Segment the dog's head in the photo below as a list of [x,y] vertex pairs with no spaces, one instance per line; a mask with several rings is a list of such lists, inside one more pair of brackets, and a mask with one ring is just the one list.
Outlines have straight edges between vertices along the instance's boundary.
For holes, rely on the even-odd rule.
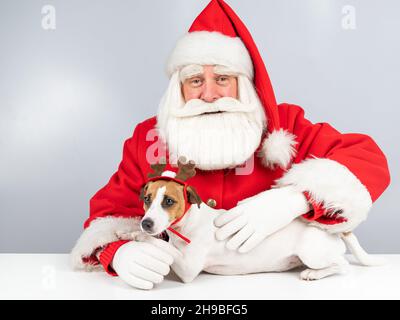
[[143,186],[141,190],[140,197],[144,203],[145,214],[141,221],[141,229],[145,232],[151,235],[157,235],[164,231],[175,221],[183,216],[186,212],[188,205],[195,204],[199,206],[202,201],[194,187],[189,186],[185,183],[186,179],[195,175],[194,164],[192,161],[185,165],[183,158],[177,161],[179,170],[175,178],[160,175],[165,166],[158,164],[152,166],[154,173],[149,175],[152,179]]

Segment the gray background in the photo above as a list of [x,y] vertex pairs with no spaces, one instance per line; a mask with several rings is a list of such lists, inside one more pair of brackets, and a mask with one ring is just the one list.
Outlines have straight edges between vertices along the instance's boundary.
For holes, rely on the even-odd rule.
[[[155,114],[159,100],[168,83],[163,69],[165,61],[176,40],[187,30],[193,20],[206,4],[208,0],[80,1],[0,0],[0,252],[39,253],[68,253],[82,231],[83,221],[88,218],[89,198],[105,184],[117,168],[121,158],[123,141],[131,135],[137,123]],[[390,187],[375,204],[367,220],[355,231],[364,247],[372,253],[400,253],[399,216],[397,202],[399,194],[399,149],[399,59],[400,3],[395,0],[375,1],[299,0],[228,0],[230,4],[249,27],[264,58],[279,101],[300,104],[306,111],[306,116],[313,122],[329,122],[342,132],[361,132],[371,135],[386,153],[391,168],[392,182]],[[47,3],[56,7],[56,30],[43,30],[41,7]],[[342,7],[351,4],[356,10],[356,29],[344,29]]]

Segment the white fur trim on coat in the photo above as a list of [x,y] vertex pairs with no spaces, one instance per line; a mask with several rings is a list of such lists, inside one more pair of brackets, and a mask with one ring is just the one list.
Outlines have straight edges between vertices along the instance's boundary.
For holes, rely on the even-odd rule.
[[90,257],[97,248],[102,247],[112,242],[120,240],[133,240],[131,233],[140,230],[139,222],[142,217],[134,218],[126,218],[109,216],[102,218],[98,218],[92,221],[90,225],[83,232],[72,250],[70,255],[72,267],[76,270],[97,271],[102,269],[102,265],[95,265],[85,264],[82,259],[85,257]]
[[282,129],[279,129],[269,134],[264,140],[262,144],[262,148],[257,156],[261,157],[262,163],[267,167],[273,169],[276,165],[284,169],[288,167],[296,153],[295,145],[297,145],[296,136]]
[[343,165],[330,159],[315,158],[313,159],[308,159],[298,164],[294,164],[286,174],[275,182],[278,187],[283,186],[292,185],[302,192],[307,191],[316,203],[322,203],[325,209],[329,209],[335,212],[340,212],[340,216],[346,218],[347,222],[330,225],[322,224],[314,221],[310,223],[333,233],[348,232],[354,229],[360,223],[366,219],[372,204],[371,197],[367,189],[353,173]]
[[197,31],[188,33],[178,41],[167,62],[167,72],[169,76],[182,67],[189,64],[210,65],[222,65],[226,66],[231,70],[246,75],[249,79],[253,79],[253,64],[247,49],[239,37],[230,37],[218,32]]

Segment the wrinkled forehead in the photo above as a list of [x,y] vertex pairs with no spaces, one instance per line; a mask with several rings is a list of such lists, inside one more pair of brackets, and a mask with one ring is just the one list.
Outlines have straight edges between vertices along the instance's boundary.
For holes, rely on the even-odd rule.
[[[183,67],[182,68],[179,73],[181,82],[184,82],[185,80],[195,76],[203,74],[204,70],[204,65],[196,64],[191,64]],[[222,75],[231,75],[238,76],[237,72],[232,71],[229,67],[222,65],[213,65],[213,71],[215,74]]]
[[156,196],[157,192],[161,187],[165,187],[165,195],[168,195],[177,199],[184,196],[183,195],[183,190],[184,186],[174,181],[160,180],[156,180],[158,181],[153,181],[149,182],[145,191],[145,195],[151,194],[153,198],[154,197]]

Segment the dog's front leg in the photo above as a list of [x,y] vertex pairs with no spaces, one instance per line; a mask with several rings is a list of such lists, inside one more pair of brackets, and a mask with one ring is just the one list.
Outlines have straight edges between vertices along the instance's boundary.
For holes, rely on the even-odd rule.
[[183,256],[175,259],[171,267],[176,274],[184,283],[188,283],[193,281],[204,268],[205,260],[205,254],[197,250],[186,250],[182,252]]

